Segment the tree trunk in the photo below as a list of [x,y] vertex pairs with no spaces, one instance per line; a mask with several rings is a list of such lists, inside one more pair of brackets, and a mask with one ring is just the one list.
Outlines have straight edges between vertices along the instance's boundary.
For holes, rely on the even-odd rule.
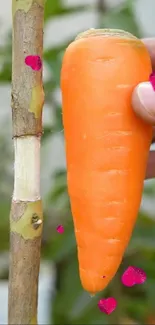
[[40,252],[43,221],[42,203],[40,195],[40,143],[42,132],[42,110],[44,102],[44,93],[42,81],[42,63],[43,41],[44,0],[12,0],[13,32],[12,76],[12,91],[11,95],[12,99],[12,118],[14,149],[15,153],[14,174],[14,187],[10,217],[10,259],[9,282],[9,296],[8,319],[8,324],[37,324],[38,283],[39,270],[40,264]]

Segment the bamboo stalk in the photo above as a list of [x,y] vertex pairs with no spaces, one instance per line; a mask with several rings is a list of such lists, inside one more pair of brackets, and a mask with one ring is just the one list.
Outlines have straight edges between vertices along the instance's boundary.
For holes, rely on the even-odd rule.
[[43,32],[44,10],[45,0],[12,0],[13,38],[12,69],[12,91],[11,96],[13,137],[15,154],[14,173],[14,187],[10,217],[10,258],[9,281],[9,296],[8,319],[8,324],[37,324],[38,283],[39,270],[40,266],[40,252],[43,221],[42,203],[40,193],[40,143],[42,132],[42,111],[44,103],[44,93],[42,79],[42,69],[36,71],[25,63],[26,56],[39,56],[42,61],[43,47]]

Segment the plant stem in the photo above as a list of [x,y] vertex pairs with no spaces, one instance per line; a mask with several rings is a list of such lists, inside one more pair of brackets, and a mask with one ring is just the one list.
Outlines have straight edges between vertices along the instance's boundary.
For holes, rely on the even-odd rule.
[[12,0],[13,30],[12,76],[12,104],[12,121],[15,155],[14,174],[14,189],[10,217],[10,256],[9,279],[9,293],[8,324],[37,324],[38,283],[40,263],[40,252],[42,232],[43,220],[42,204],[40,194],[40,141],[42,133],[42,110],[44,102],[44,93],[42,81],[42,69],[34,70],[25,63],[25,58],[30,55],[37,56],[42,60],[43,44],[44,0],[31,0],[27,1],[17,0]]

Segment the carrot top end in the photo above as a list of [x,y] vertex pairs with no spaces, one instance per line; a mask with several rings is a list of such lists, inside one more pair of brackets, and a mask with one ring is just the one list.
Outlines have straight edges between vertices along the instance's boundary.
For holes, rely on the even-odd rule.
[[90,29],[85,31],[81,33],[79,33],[75,39],[76,40],[78,40],[84,38],[99,36],[108,37],[108,36],[124,38],[128,38],[132,39],[137,40],[137,37],[126,31],[117,29],[98,29],[92,28]]

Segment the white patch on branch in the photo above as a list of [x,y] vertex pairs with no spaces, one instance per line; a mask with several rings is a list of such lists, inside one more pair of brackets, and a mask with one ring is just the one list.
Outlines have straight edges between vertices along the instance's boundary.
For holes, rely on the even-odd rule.
[[24,137],[15,138],[14,141],[15,160],[14,169],[14,185],[13,200],[17,201],[21,200],[22,201],[35,201],[40,199],[40,141],[41,137],[31,136],[22,136]]

